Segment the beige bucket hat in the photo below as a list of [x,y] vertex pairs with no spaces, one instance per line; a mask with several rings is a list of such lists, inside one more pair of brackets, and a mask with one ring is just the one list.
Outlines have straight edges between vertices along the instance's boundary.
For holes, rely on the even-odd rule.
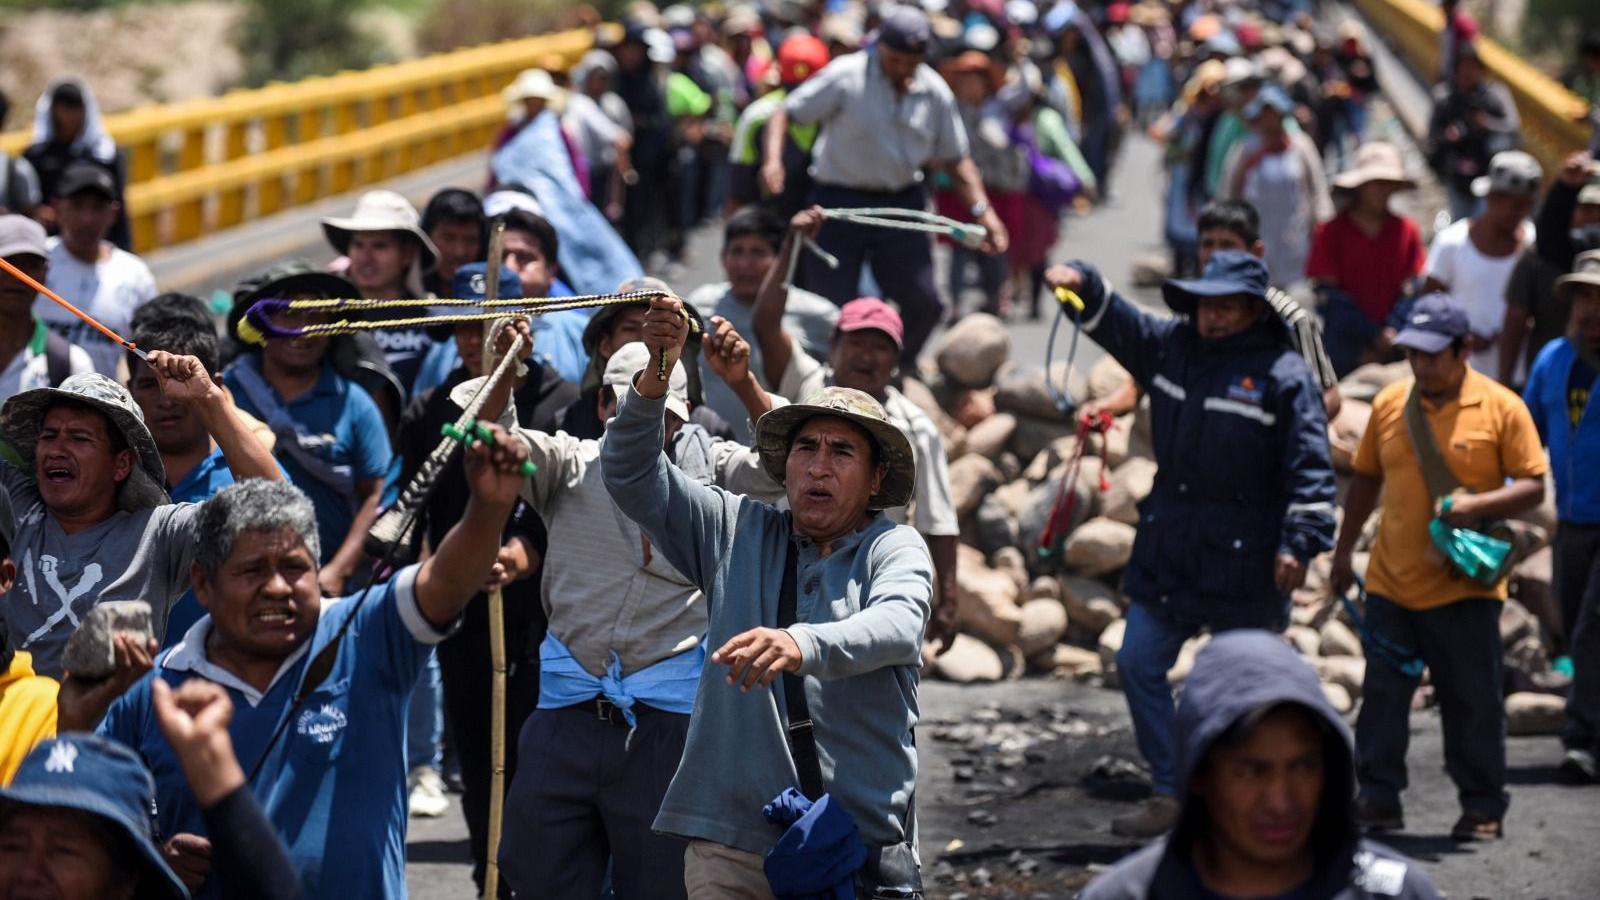
[[882,406],[868,394],[854,389],[830,385],[810,395],[803,403],[788,405],[768,411],[756,424],[755,444],[767,473],[779,483],[784,483],[786,464],[793,438],[805,421],[818,416],[830,416],[844,419],[864,429],[877,445],[880,460],[887,464],[887,472],[877,493],[869,499],[869,509],[883,509],[903,506],[910,500],[915,484],[915,459],[909,439],[901,429],[890,422]]
[[361,195],[351,216],[323,218],[322,225],[327,241],[342,255],[348,255],[351,235],[358,232],[372,232],[395,231],[404,232],[416,238],[421,246],[420,269],[425,271],[433,266],[438,257],[438,250],[421,226],[420,217],[415,207],[400,194],[387,190],[373,190]]
[[1407,190],[1416,189],[1416,182],[1406,174],[1403,154],[1394,144],[1384,141],[1371,141],[1363,144],[1357,149],[1352,167],[1333,178],[1333,187],[1342,190],[1355,190],[1368,183],[1376,181],[1395,183]]
[[1579,254],[1575,259],[1572,272],[1555,279],[1555,294],[1564,300],[1570,292],[1570,285],[1588,285],[1600,287],[1600,250],[1591,250]]

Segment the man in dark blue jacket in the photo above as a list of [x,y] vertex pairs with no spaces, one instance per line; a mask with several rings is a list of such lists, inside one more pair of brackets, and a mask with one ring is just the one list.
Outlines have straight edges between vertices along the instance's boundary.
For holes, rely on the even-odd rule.
[[1286,624],[1287,596],[1303,583],[1308,561],[1333,545],[1335,489],[1321,389],[1265,299],[1269,274],[1259,258],[1234,250],[1213,254],[1199,280],[1167,282],[1162,293],[1177,319],[1144,312],[1114,292],[1099,271],[1082,263],[1054,267],[1045,275],[1052,286],[1078,291],[1085,304],[1083,329],[1126,368],[1150,397],[1153,440],[1159,469],[1152,494],[1140,506],[1140,522],[1123,587],[1132,600],[1117,666],[1133,719],[1138,744],[1151,769],[1156,794],[1137,813],[1115,820],[1113,832],[1150,838],[1169,829],[1179,812],[1172,749],[1173,700],[1166,676],[1185,640],[1205,629],[1282,628]]
[[1144,900],[1148,898],[1297,898],[1301,900],[1433,900],[1439,896],[1425,872],[1384,845],[1360,838],[1354,808],[1355,773],[1352,732],[1324,697],[1315,672],[1278,636],[1258,630],[1238,630],[1216,636],[1198,655],[1177,710],[1178,773],[1186,792],[1174,832],[1125,858],[1088,885],[1079,900]]

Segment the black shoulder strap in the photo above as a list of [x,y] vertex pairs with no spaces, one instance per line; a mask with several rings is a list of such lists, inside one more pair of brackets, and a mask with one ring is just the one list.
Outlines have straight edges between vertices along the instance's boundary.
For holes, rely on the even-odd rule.
[[[825,793],[813,726],[804,692],[804,676],[786,672],[781,677],[785,702],[787,725],[787,738],[800,782],[800,790],[809,799],[815,801]],[[797,554],[792,538],[786,541],[785,567],[778,608],[777,628],[783,629],[797,622]]]
[[45,351],[47,367],[47,376],[51,387],[59,387],[71,374],[71,361],[70,357],[71,345],[64,337],[52,330],[46,330]]

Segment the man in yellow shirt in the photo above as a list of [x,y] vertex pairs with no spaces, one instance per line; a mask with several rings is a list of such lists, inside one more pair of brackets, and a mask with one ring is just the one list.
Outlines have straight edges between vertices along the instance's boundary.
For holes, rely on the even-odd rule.
[[[1356,735],[1360,792],[1357,816],[1370,831],[1404,828],[1400,794],[1405,787],[1409,708],[1425,662],[1441,705],[1446,769],[1457,787],[1463,813],[1450,834],[1462,841],[1500,837],[1507,805],[1499,616],[1507,582],[1484,584],[1462,575],[1431,543],[1428,524],[1437,514],[1450,526],[1474,528],[1539,505],[1547,463],[1531,414],[1518,396],[1468,365],[1469,320],[1465,309],[1451,297],[1436,292],[1418,299],[1394,345],[1405,350],[1414,377],[1388,386],[1375,397],[1372,415],[1353,463],[1356,474],[1348,494],[1333,563],[1333,587],[1342,593],[1352,583],[1351,553],[1367,519],[1382,498],[1380,526],[1367,571],[1367,605],[1362,635],[1369,652]],[[1447,472],[1425,473],[1408,426],[1407,407],[1413,395]],[[1427,481],[1459,483],[1446,505],[1430,491]]]
[[[11,651],[4,618],[0,615],[0,788],[8,785],[28,752],[40,741],[54,736],[56,731],[58,682],[33,672],[31,654],[26,651]],[[0,601],[9,592],[17,573],[10,551],[15,522],[8,493],[0,490]]]

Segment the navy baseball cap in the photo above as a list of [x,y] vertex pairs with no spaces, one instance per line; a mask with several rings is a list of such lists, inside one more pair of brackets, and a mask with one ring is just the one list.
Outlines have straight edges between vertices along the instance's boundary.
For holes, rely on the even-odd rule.
[[1454,297],[1442,292],[1434,292],[1425,295],[1415,301],[1402,328],[1392,342],[1394,346],[1413,349],[1430,354],[1438,353],[1470,333],[1470,320],[1466,310]]
[[1265,301],[1269,280],[1267,268],[1262,260],[1252,254],[1235,250],[1223,250],[1212,254],[1199,280],[1170,280],[1163,285],[1163,298],[1174,312],[1193,316],[1200,297],[1221,297],[1245,294]]
[[921,9],[906,4],[897,4],[883,11],[877,38],[883,45],[895,50],[919,55],[925,53],[931,40],[931,27],[928,17]]
[[[481,300],[486,297],[488,265],[485,261],[465,263],[457,269],[453,277],[452,288],[454,298],[468,300]],[[498,290],[499,299],[522,298],[522,287],[518,275],[510,267],[502,265]]]
[[114,201],[118,199],[118,192],[112,173],[105,167],[97,163],[85,160],[79,160],[68,165],[61,176],[57,186],[57,196],[68,198],[84,193],[91,193],[99,195],[108,200]]
[[125,836],[144,868],[140,897],[190,898],[188,890],[163,860],[155,841],[151,816],[155,808],[155,787],[152,775],[133,751],[115,741],[85,733],[71,733],[39,743],[24,759],[9,786],[0,790],[0,802],[24,806],[75,810],[95,816]]

